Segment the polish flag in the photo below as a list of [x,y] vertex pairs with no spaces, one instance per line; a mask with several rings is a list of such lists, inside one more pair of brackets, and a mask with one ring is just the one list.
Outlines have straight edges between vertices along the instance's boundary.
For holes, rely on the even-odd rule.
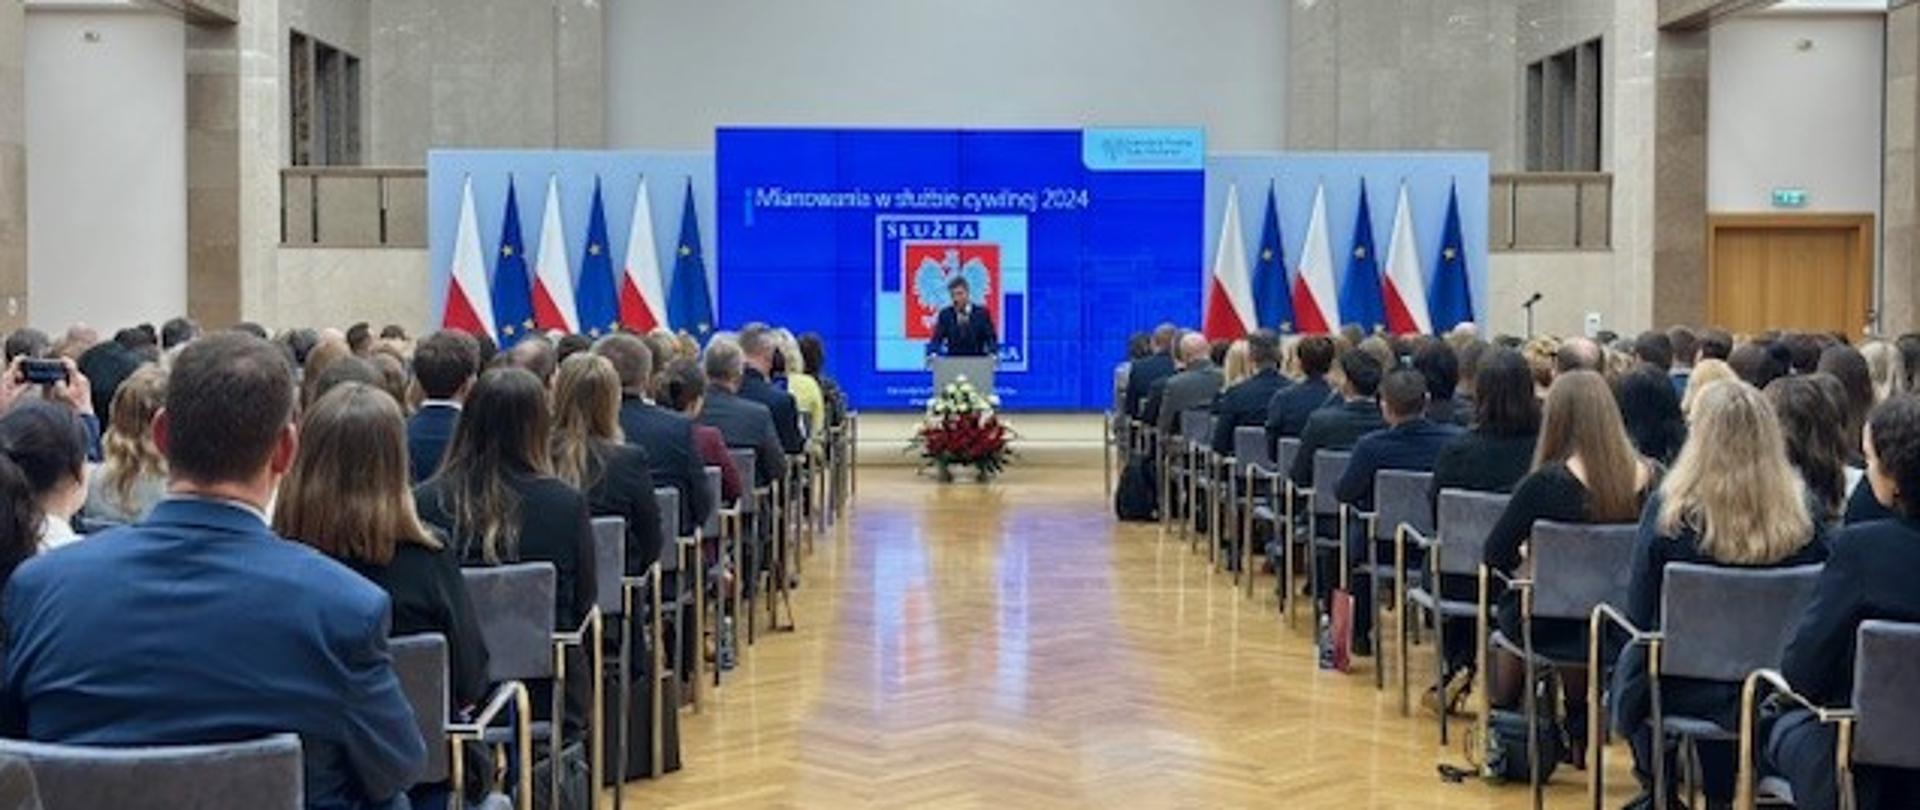
[[642,333],[667,327],[666,298],[653,226],[646,178],[642,177],[639,184],[627,244],[628,248],[619,291],[619,314],[621,325]]
[[573,289],[572,273],[567,260],[556,176],[550,176],[550,180],[534,274],[534,314],[537,327],[543,330],[557,330],[567,333],[578,333],[576,302]]
[[1229,186],[1225,214],[1205,306],[1202,331],[1208,340],[1239,338],[1258,326],[1237,199],[1237,186]]
[[449,282],[443,316],[443,327],[490,337],[494,336],[495,318],[484,256],[480,243],[470,176],[465,180],[459,219],[453,249]]
[[1316,194],[1301,256],[1301,263],[1293,285],[1293,301],[1298,332],[1304,334],[1329,333],[1340,325],[1333,262],[1325,207],[1324,186],[1316,187]]
[[1400,189],[1383,282],[1383,291],[1387,329],[1394,334],[1423,333],[1432,333],[1423,271],[1414,235],[1407,186],[1403,179]]

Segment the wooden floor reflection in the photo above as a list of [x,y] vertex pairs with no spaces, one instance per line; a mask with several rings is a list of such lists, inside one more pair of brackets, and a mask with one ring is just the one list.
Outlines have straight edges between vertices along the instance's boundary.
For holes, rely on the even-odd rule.
[[[1513,808],[1531,806],[1525,788],[1443,783],[1435,765],[1464,762],[1458,743],[1443,751],[1428,716],[1400,717],[1396,692],[1376,692],[1368,669],[1347,676],[1318,672],[1309,631],[1284,627],[1267,601],[1245,599],[1186,546],[1149,525],[1115,523],[1095,467],[1015,469],[1001,483],[939,485],[902,468],[865,470],[854,515],[805,560],[796,633],[763,635],[700,713],[681,715],[685,769],[660,781],[634,783],[624,797],[645,807],[764,808],[1340,807]],[[1585,806],[1584,775],[1563,769],[1547,796],[1550,807]],[[1610,755],[1610,806],[1620,806],[1631,793],[1618,744]],[[1424,649],[1415,655],[1415,674],[1429,671]]]

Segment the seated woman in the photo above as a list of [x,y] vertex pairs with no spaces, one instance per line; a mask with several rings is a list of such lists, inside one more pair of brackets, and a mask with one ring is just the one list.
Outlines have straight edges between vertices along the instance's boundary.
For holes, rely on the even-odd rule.
[[[551,474],[549,435],[551,423],[545,387],[530,371],[504,366],[486,372],[473,385],[439,471],[413,490],[419,517],[446,533],[455,556],[465,565],[488,566],[521,562],[549,562],[556,570],[554,618],[556,630],[575,630],[595,603],[595,557],[587,497]],[[569,664],[568,704],[566,721],[570,738],[583,731],[589,708],[587,666]],[[542,688],[534,688],[536,712],[543,713],[548,701]]]
[[[1644,497],[1658,478],[1659,466],[1639,455],[1630,442],[1609,385],[1598,373],[1576,370],[1556,377],[1548,391],[1532,471],[1516,486],[1513,498],[1486,538],[1483,562],[1491,569],[1511,577],[1522,564],[1521,548],[1538,520],[1576,523],[1627,523],[1638,518]],[[1588,623],[1580,620],[1535,620],[1532,624],[1533,647],[1541,656],[1560,661],[1585,661]],[[1521,701],[1524,662],[1512,655],[1496,655],[1490,698],[1495,707],[1513,707]],[[1585,672],[1575,666],[1560,672],[1568,694],[1567,713],[1577,763],[1585,730]],[[1521,639],[1520,603],[1515,592],[1503,593],[1496,611],[1497,627],[1510,639]]]
[[626,539],[625,574],[633,577],[643,573],[658,559],[662,548],[659,511],[647,454],[643,448],[625,443],[619,422],[620,388],[617,373],[608,358],[584,352],[574,354],[561,363],[553,384],[554,427],[550,447],[555,477],[586,494],[591,516],[624,518]]
[[1624,425],[1635,448],[1641,455],[1663,464],[1672,462],[1686,438],[1687,422],[1681,408],[1681,400],[1665,370],[1643,364],[1619,378],[1616,395]]
[[676,359],[667,365],[658,378],[656,400],[663,406],[674,410],[694,420],[693,428],[694,444],[704,466],[718,467],[722,475],[722,499],[729,503],[737,501],[744,490],[741,475],[734,465],[723,436],[717,428],[700,422],[699,417],[704,407],[707,381],[704,373],[694,360]]
[[1788,458],[1800,476],[1816,508],[1815,519],[1824,524],[1838,524],[1854,472],[1847,464],[1848,440],[1845,432],[1846,416],[1839,398],[1839,384],[1829,376],[1817,373],[1780,378],[1769,383],[1765,391],[1779,421]]
[[391,636],[440,633],[447,641],[451,717],[461,717],[486,699],[488,653],[457,561],[418,519],[410,492],[405,425],[399,406],[387,393],[363,383],[343,383],[322,396],[305,413],[300,424],[301,446],[274,500],[273,527],[278,534],[306,544],[354,569],[387,592],[392,605]]
[[86,434],[69,408],[38,399],[22,399],[0,418],[0,584],[23,562],[38,552],[50,550],[79,539],[69,522],[86,497]]
[[[1813,518],[1813,497],[1789,461],[1779,421],[1765,395],[1745,383],[1736,380],[1713,385],[1696,400],[1690,434],[1674,465],[1644,509],[1632,566],[1627,615],[1638,628],[1651,631],[1661,627],[1661,601],[1666,565],[1677,562],[1744,567],[1777,567],[1818,563],[1827,558],[1821,522]],[[1631,742],[1643,792],[1650,792],[1656,738],[1647,725],[1650,703],[1644,646],[1630,647],[1615,670],[1615,725]],[[1714,720],[1729,730],[1738,726],[1740,685],[1664,677],[1659,685],[1666,713]],[[1735,772],[1733,744],[1704,740],[1698,744],[1706,798],[1715,805],[1732,801]],[[1682,773],[1670,756],[1667,774]]]
[[166,461],[152,438],[151,421],[164,403],[167,379],[167,373],[157,365],[147,365],[138,370],[123,383],[113,397],[110,421],[102,441],[105,461],[91,480],[84,511],[89,520],[118,524],[136,523],[164,496],[167,472]]
[[[1895,395],[1873,411],[1863,432],[1868,484],[1875,500],[1898,518],[1848,526],[1830,540],[1831,556],[1783,657],[1781,671],[1797,691],[1819,705],[1840,706],[1851,703],[1856,634],[1860,624],[1870,618],[1920,623],[1920,590],[1912,585],[1920,576],[1920,468],[1920,396]],[[1802,710],[1792,710],[1773,722],[1764,754],[1769,766],[1790,781],[1796,806],[1805,810],[1828,810],[1838,805],[1835,766],[1835,729]],[[1860,766],[1853,769],[1858,808],[1904,808],[1920,806],[1920,772]]]

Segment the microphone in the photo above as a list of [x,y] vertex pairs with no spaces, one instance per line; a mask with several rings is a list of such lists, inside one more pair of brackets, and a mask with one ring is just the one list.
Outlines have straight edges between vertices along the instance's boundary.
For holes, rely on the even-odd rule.
[[1524,307],[1531,307],[1543,299],[1543,294],[1537,291],[1535,291],[1523,304]]

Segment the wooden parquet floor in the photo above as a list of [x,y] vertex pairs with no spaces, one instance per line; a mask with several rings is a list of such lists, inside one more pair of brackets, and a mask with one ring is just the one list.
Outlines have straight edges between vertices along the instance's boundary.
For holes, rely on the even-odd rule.
[[[850,519],[822,538],[804,564],[796,634],[763,634],[698,713],[681,714],[684,769],[659,781],[633,783],[624,798],[638,806],[704,808],[1226,808],[1517,808],[1531,806],[1525,787],[1443,783],[1435,765],[1464,762],[1457,743],[1443,751],[1430,715],[1400,716],[1397,691],[1376,692],[1368,668],[1347,676],[1317,671],[1308,622],[1289,630],[1266,600],[1245,598],[1182,542],[1149,525],[1115,523],[1094,466],[1082,468],[1018,468],[993,485],[939,485],[902,468],[867,468]],[[1585,806],[1585,775],[1562,768],[1548,794],[1549,807]],[[1632,796],[1622,745],[1609,754],[1610,807]],[[1415,653],[1416,679],[1432,667],[1423,647]]]

